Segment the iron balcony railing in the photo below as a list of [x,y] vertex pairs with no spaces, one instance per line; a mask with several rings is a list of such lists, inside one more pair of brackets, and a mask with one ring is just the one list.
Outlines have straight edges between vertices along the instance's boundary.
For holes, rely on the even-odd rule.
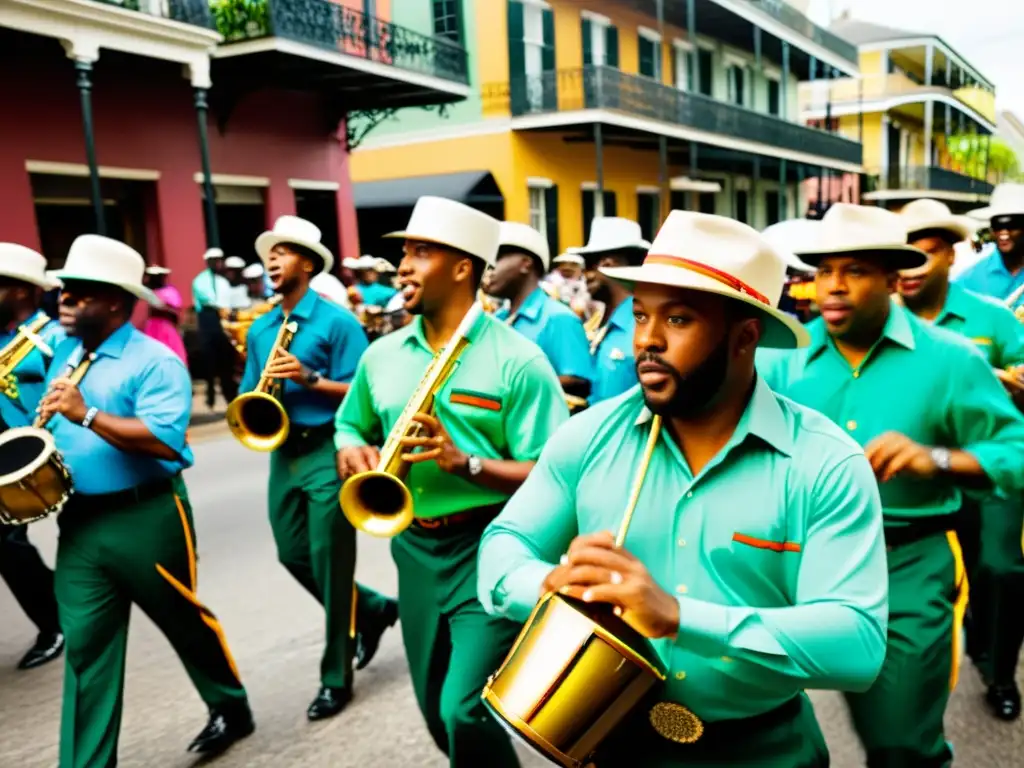
[[860,143],[820,130],[789,122],[781,118],[664,85],[646,77],[624,73],[612,67],[591,65],[581,68],[559,70],[514,79],[510,82],[485,86],[483,93],[485,112],[507,110],[513,117],[588,109],[612,110],[788,150],[858,165],[862,162],[862,147]]
[[935,166],[907,166],[891,168],[885,173],[877,171],[872,175],[874,191],[912,190],[917,191],[939,191],[970,194],[987,195],[993,191],[994,185],[986,180],[978,179],[951,169]]
[[469,84],[467,54],[463,47],[447,39],[428,36],[327,0],[212,0],[211,4],[217,29],[223,36],[226,44],[269,37],[277,37],[390,65],[405,70],[431,75],[462,84]]
[[822,46],[855,65],[858,61],[858,51],[856,46],[831,32],[815,24],[802,13],[789,5],[783,0],[744,0],[745,3],[759,9],[794,31]]
[[139,12],[188,24],[212,29],[214,25],[211,10],[211,0],[93,0],[93,2],[119,7],[129,11]]

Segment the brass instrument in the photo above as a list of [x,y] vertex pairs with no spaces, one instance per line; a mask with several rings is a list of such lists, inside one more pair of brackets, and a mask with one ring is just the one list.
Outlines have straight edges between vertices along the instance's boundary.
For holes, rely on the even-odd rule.
[[342,486],[339,497],[342,511],[355,528],[371,535],[387,538],[397,535],[410,526],[414,518],[414,506],[411,493],[404,482],[410,466],[401,456],[408,450],[401,445],[403,438],[419,436],[422,427],[411,418],[417,414],[429,414],[433,412],[435,396],[453,372],[456,361],[470,342],[466,336],[484,310],[480,302],[476,302],[466,314],[453,336],[428,367],[415,391],[391,430],[381,451],[377,469],[356,474],[348,478]]
[[[8,429],[0,437],[0,523],[11,525],[25,525],[60,512],[73,491],[72,477],[56,447],[52,434],[44,429],[50,419],[39,416],[31,426]],[[79,384],[95,357],[94,353],[85,359],[83,351],[74,363],[69,362],[67,375],[75,386]]]
[[265,372],[281,350],[287,351],[298,329],[298,324],[285,317],[256,388],[252,391],[237,396],[228,406],[225,416],[229,428],[236,439],[249,449],[264,452],[274,451],[282,445],[288,437],[290,426],[288,415],[280,401],[283,390],[283,380],[270,378]]
[[276,307],[282,299],[282,295],[276,295],[268,300],[250,308],[233,310],[223,309],[219,310],[222,326],[230,342],[237,352],[243,359],[246,355],[247,334],[253,322]]
[[[539,601],[500,668],[491,676],[482,692],[483,701],[503,725],[551,761],[566,768],[582,768],[606,737],[630,714],[666,676],[663,663],[641,627],[633,624],[630,616],[607,604],[590,604],[563,594],[547,593]],[[679,741],[695,740],[703,727],[694,714],[676,704],[658,704],[652,712],[652,724],[657,720],[659,733]],[[661,417],[654,416],[642,462],[635,479],[615,545],[623,544],[661,429]]]
[[41,312],[38,317],[26,326],[20,326],[15,336],[0,352],[0,394],[4,394],[12,399],[17,399],[19,395],[17,381],[14,375],[14,371],[33,349],[37,348],[47,356],[52,357],[53,351],[37,334],[50,322],[50,318]]

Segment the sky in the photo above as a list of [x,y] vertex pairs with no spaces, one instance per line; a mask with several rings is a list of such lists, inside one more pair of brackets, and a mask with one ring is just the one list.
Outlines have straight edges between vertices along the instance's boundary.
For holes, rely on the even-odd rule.
[[828,26],[830,8],[833,16],[838,16],[844,8],[849,8],[852,17],[892,27],[919,32],[933,32],[941,37],[985,77],[996,84],[997,109],[1013,111],[1019,118],[1024,118],[1024,78],[1020,74],[1024,64],[1024,10],[1019,7],[1020,0],[811,0],[809,15],[818,24]]

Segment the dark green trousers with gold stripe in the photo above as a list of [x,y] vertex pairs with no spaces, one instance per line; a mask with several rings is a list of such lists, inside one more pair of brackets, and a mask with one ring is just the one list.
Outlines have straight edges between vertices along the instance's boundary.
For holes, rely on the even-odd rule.
[[246,705],[246,694],[217,619],[197,598],[196,547],[191,511],[184,483],[178,476],[167,490],[133,504],[74,495],[59,518],[60,532],[55,573],[55,587],[61,625],[66,638],[66,658],[60,752],[60,768],[107,768],[116,764],[123,701],[123,689],[130,610],[133,603],[139,606],[168,638],[204,702],[211,708],[229,709]]

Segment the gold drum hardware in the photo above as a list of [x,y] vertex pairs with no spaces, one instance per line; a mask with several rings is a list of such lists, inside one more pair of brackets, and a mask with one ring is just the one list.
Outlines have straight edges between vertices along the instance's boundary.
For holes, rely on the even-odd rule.
[[416,414],[433,414],[435,397],[451,375],[457,361],[469,343],[468,334],[483,311],[482,303],[476,302],[463,319],[453,336],[428,367],[421,380],[390,432],[381,451],[377,467],[373,470],[356,474],[348,478],[342,486],[339,497],[342,511],[356,529],[378,537],[389,538],[397,535],[410,526],[414,518],[414,506],[412,496],[404,481],[411,465],[401,457],[408,450],[402,447],[403,438],[419,436],[422,426],[412,419]]
[[[565,768],[583,768],[607,736],[625,719],[666,679],[665,668],[651,641],[625,616],[608,604],[590,604],[563,594],[547,593],[541,598],[500,668],[491,677],[481,693],[486,705],[509,731],[551,761]],[[635,478],[616,544],[622,546],[661,430],[661,417],[654,416],[642,463]]]

